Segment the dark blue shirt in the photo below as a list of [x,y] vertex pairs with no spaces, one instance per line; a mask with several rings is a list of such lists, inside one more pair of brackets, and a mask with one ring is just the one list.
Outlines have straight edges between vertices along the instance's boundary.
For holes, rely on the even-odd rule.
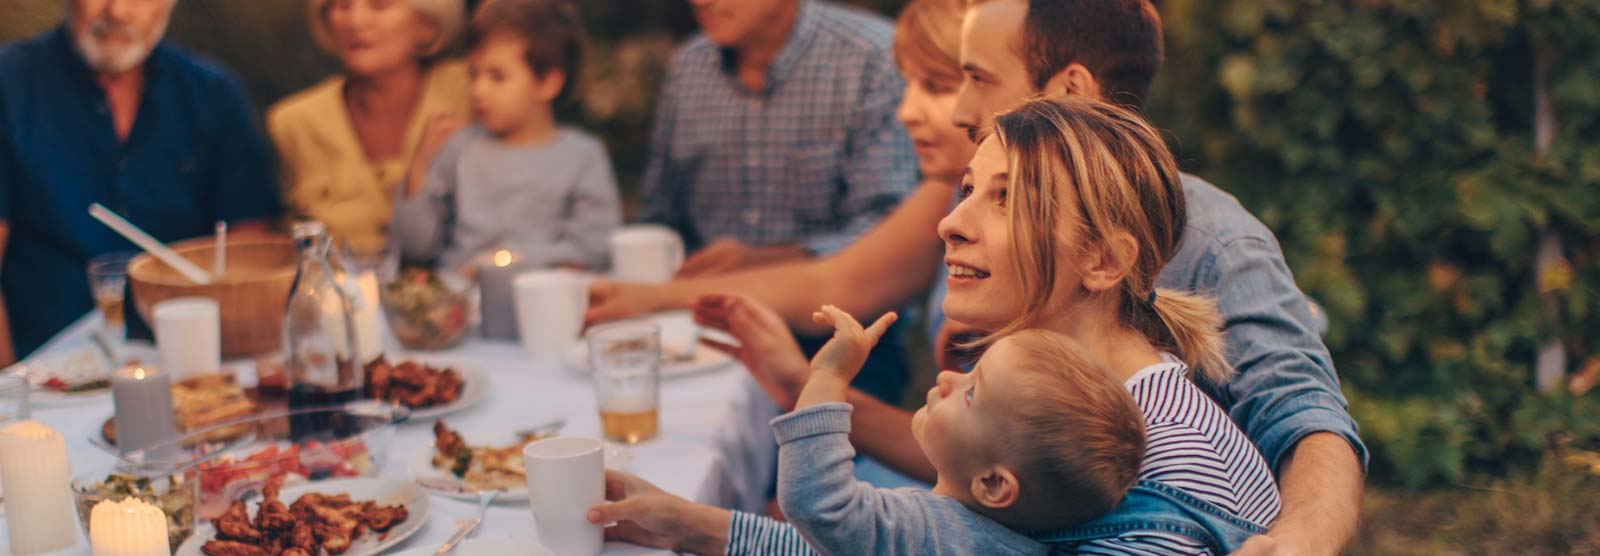
[[0,218],[9,226],[0,279],[16,353],[22,358],[93,307],[86,274],[86,260],[98,254],[135,247],[88,215],[89,204],[99,202],[166,243],[210,234],[216,220],[235,222],[276,217],[282,211],[269,151],[237,78],[219,65],[163,40],[144,64],[145,84],[133,126],[125,142],[117,137],[107,101],[92,72],[71,45],[71,35],[62,27],[43,35],[0,47]]

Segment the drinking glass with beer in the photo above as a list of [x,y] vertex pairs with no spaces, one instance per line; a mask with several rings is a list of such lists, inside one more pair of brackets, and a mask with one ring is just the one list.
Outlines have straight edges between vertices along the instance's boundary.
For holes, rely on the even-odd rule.
[[657,325],[645,322],[626,322],[596,327],[588,333],[591,367],[594,373],[596,397],[605,438],[628,445],[655,438],[658,432],[659,384],[659,367],[661,355],[660,330]]
[[101,254],[90,259],[87,268],[91,290],[95,303],[102,315],[105,323],[104,331],[111,341],[120,343],[125,337],[124,304],[128,277],[127,272],[128,264],[138,253],[126,251]]

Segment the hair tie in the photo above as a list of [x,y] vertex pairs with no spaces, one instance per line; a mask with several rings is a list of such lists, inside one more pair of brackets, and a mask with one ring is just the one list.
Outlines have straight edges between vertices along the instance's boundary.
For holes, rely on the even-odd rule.
[[1156,300],[1157,296],[1156,290],[1152,289],[1147,298],[1146,299],[1146,304],[1153,306]]

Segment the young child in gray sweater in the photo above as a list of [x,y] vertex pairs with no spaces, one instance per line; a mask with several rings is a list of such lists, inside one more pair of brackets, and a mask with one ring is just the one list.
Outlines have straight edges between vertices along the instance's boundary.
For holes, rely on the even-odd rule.
[[469,93],[474,122],[437,145],[431,144],[433,131],[418,152],[397,204],[390,232],[403,260],[453,270],[471,266],[490,253],[504,248],[514,254],[521,268],[558,266],[597,269],[608,263],[610,233],[621,224],[621,211],[616,182],[605,147],[598,139],[577,129],[556,125],[553,104],[568,91],[575,76],[584,27],[571,0],[499,0],[483,4],[474,16],[468,38]]
[[825,306],[812,318],[837,329],[833,339],[813,357],[811,375],[793,411],[771,422],[780,447],[778,497],[781,509],[815,552],[827,555],[1049,554],[1049,548],[1018,531],[1067,527],[1099,517],[1113,510],[1137,478],[1145,443],[1142,413],[1124,387],[1065,335],[1028,329],[1003,338],[991,345],[970,374],[944,372],[911,423],[914,437],[938,473],[934,489],[877,489],[853,479],[849,404],[844,402],[848,388],[873,346],[896,317],[892,312],[866,328],[835,306]]

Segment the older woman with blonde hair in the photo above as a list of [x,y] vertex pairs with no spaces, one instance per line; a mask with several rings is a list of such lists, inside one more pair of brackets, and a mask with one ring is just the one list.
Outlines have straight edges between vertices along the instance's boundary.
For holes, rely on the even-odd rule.
[[371,254],[384,250],[397,187],[402,183],[411,159],[433,152],[466,121],[468,76],[463,62],[437,58],[459,35],[465,15],[462,0],[309,0],[308,9],[310,25],[317,43],[340,61],[346,71],[272,105],[267,117],[267,128],[280,156],[285,200],[292,218],[309,218],[325,222],[333,236],[348,243],[359,254]]

